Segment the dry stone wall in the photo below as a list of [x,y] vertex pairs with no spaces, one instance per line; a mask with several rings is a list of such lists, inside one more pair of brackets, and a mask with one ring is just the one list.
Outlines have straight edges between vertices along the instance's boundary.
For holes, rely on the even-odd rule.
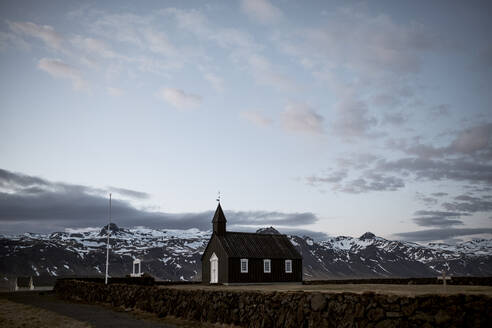
[[106,285],[93,282],[70,280],[58,280],[54,290],[61,298],[92,303],[108,303],[116,307],[133,308],[155,313],[162,317],[170,315],[190,320],[216,322],[248,327],[372,327],[380,328],[393,327],[492,327],[491,297],[483,295],[450,295],[446,296],[426,295],[412,297],[369,293],[358,294],[350,293],[284,292],[203,290],[197,289],[190,290],[169,288],[160,286],[146,286],[115,284]]

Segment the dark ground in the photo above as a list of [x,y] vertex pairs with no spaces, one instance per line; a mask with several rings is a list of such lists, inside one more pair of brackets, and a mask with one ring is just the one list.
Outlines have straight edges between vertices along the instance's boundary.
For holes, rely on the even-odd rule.
[[160,319],[154,315],[140,312],[131,312],[117,311],[113,308],[105,306],[69,302],[58,299],[53,292],[39,292],[33,291],[31,292],[20,292],[0,293],[0,298],[19,303],[51,311],[73,319],[89,323],[93,327],[143,328],[158,327],[168,328],[183,327],[213,327],[213,326],[170,318]]

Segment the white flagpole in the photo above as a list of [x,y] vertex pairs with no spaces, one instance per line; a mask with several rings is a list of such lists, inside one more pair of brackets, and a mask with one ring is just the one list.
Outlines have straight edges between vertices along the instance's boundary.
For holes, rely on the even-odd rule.
[[109,257],[109,251],[110,243],[109,245],[110,237],[110,233],[111,215],[111,193],[108,195],[110,196],[109,201],[109,223],[107,229],[107,246],[106,263],[105,282],[106,286],[108,282],[108,275]]

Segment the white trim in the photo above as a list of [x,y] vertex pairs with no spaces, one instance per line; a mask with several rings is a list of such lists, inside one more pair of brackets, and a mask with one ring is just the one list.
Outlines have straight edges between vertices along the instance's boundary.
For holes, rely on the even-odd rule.
[[[248,273],[248,259],[241,259],[240,262],[240,272],[243,273]],[[243,264],[245,264],[245,268],[243,268]]]
[[[133,272],[129,275],[132,277],[140,277],[144,274],[141,271],[141,260],[139,259],[135,259],[133,262]],[[136,271],[135,268],[138,267],[138,268]]]
[[292,273],[292,260],[288,259],[290,260],[285,260],[285,272],[288,273]]
[[264,273],[271,273],[271,260],[269,259],[264,259],[263,262],[264,269]]

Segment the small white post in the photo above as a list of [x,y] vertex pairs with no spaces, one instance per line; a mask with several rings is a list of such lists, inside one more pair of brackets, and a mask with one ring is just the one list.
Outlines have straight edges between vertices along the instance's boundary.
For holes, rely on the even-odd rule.
[[110,239],[110,233],[111,215],[111,198],[112,196],[110,192],[109,197],[109,223],[107,229],[107,247],[106,262],[105,283],[107,286],[108,282],[108,275],[109,257],[109,251],[110,243],[109,245]]
[[444,292],[446,292],[447,280],[451,280],[451,277],[450,276],[446,276],[446,271],[444,270],[442,271],[442,275],[441,277],[437,277],[438,280],[442,280],[443,282],[443,286]]

